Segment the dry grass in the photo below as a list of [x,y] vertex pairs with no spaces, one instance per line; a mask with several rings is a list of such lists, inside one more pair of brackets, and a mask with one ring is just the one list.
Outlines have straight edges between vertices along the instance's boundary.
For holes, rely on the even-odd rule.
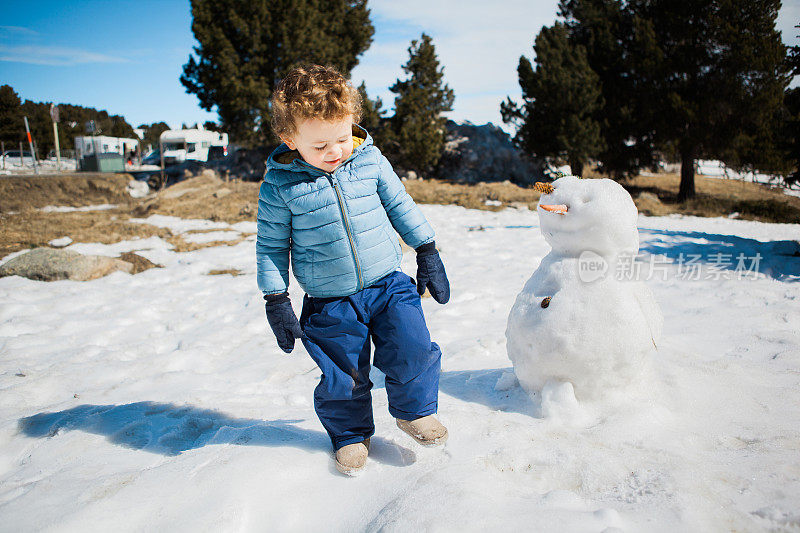
[[255,219],[257,208],[259,183],[235,181],[226,183],[209,170],[201,175],[179,183],[160,192],[155,196],[143,202],[134,209],[136,216],[147,216],[151,214],[160,214],[185,218],[204,219],[234,223]]
[[110,244],[124,240],[155,236],[167,239],[171,236],[169,230],[149,225],[128,222],[129,215],[121,209],[90,212],[47,213],[33,210],[11,215],[0,214],[0,225],[2,229],[0,236],[0,257],[22,249],[46,246],[49,241],[68,235],[75,242],[92,242]]
[[[446,205],[453,204],[468,208],[496,211],[511,206],[526,206],[534,209],[540,196],[539,192],[531,188],[523,188],[508,181],[500,182],[469,184],[463,184],[440,180],[411,180],[405,182],[406,189],[413,198],[419,203],[442,204]],[[499,202],[502,205],[487,205],[486,201]]]
[[8,177],[0,177],[0,214],[4,214],[39,209],[46,206],[69,206],[76,207],[89,205],[108,204],[131,206],[136,202],[126,191],[126,185],[132,179],[128,174],[81,173],[72,175],[55,175]]
[[226,275],[228,274],[234,276],[238,276],[242,274],[242,271],[238,269],[215,269],[209,271],[207,275]]
[[696,177],[695,182],[697,197],[685,203],[677,203],[677,196],[681,177],[676,174],[662,174],[655,176],[640,176],[621,183],[635,199],[641,192],[649,192],[657,196],[661,203],[636,203],[642,213],[653,215],[665,215],[674,213],[707,217],[727,216],[733,213],[739,213],[739,218],[767,222],[800,223],[800,198],[785,194],[779,189],[760,184],[735,180],[701,177]]
[[[52,239],[68,236],[75,242],[96,242],[108,244],[124,240],[157,236],[167,240],[180,252],[215,246],[230,246],[240,243],[247,235],[235,240],[204,243],[191,243],[163,228],[130,222],[130,218],[159,214],[232,223],[255,220],[259,183],[245,182],[225,182],[211,173],[192,178],[142,199],[131,199],[125,188],[131,178],[126,174],[79,174],[54,177],[22,177],[0,178],[0,257],[19,250],[46,245]],[[762,185],[737,181],[700,177],[696,178],[697,198],[684,204],[677,203],[679,176],[673,173],[654,176],[640,176],[622,183],[631,194],[641,212],[652,215],[682,214],[702,216],[725,216],[738,211],[740,218],[764,221],[800,223],[800,199]],[[535,209],[540,193],[532,189],[505,182],[468,185],[439,180],[414,180],[405,182],[408,191],[418,203],[453,204],[475,209],[496,210],[511,206]],[[47,213],[38,210],[45,206],[81,206],[114,203],[118,208],[104,211]]]

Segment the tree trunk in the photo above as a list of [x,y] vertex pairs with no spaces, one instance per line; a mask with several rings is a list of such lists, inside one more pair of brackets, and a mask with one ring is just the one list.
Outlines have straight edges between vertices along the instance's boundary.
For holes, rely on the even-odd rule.
[[681,151],[681,178],[678,196],[678,201],[682,202],[695,197],[694,166],[694,150],[691,148],[686,148]]
[[569,164],[572,176],[582,177],[584,163],[578,160],[574,159],[570,160]]

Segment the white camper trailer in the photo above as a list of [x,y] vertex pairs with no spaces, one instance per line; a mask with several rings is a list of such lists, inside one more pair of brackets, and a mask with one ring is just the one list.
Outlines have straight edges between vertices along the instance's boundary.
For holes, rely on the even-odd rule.
[[221,133],[200,128],[192,129],[168,130],[163,132],[160,137],[160,142],[163,153],[164,163],[168,166],[190,160],[200,161],[204,162],[208,161],[209,147],[218,146],[226,150],[228,145],[228,133]]
[[138,150],[139,140],[131,138],[124,138],[105,136],[75,136],[74,141],[79,170],[84,171],[115,172],[120,172],[125,170],[126,161],[130,155]]
[[118,154],[124,156],[131,152],[137,150],[139,143],[139,139],[114,137],[106,136],[76,136],[74,139],[76,154],[76,158],[80,160],[83,156],[98,154]]

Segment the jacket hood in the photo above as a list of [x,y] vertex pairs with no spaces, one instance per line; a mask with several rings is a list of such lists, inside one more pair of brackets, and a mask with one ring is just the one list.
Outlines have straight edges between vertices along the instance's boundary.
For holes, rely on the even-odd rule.
[[[279,170],[302,173],[307,173],[315,168],[305,162],[297,150],[291,150],[284,142],[270,154],[267,160],[266,165],[265,181],[276,184],[277,181],[285,181],[285,179],[276,179],[270,176],[270,170]],[[356,157],[373,143],[372,138],[366,130],[357,124],[353,124],[352,133],[354,140],[354,148],[352,153],[348,159],[342,164],[344,164]],[[319,173],[324,173],[320,169]]]

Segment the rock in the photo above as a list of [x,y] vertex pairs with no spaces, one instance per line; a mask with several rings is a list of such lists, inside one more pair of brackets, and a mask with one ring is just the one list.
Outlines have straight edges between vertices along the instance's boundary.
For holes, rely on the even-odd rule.
[[405,172],[404,177],[408,180],[415,180],[419,179],[419,178],[418,174],[414,171],[412,170],[408,170],[410,171]]
[[647,191],[643,191],[637,195],[634,201],[639,213],[650,216],[658,216],[666,214],[669,210],[668,207],[663,204],[656,194]]
[[150,192],[150,188],[146,181],[131,180],[127,185],[126,189],[129,195],[134,198],[142,198],[147,196]]
[[228,195],[232,192],[230,189],[226,188],[221,188],[213,193],[214,198],[222,198]]
[[543,179],[543,165],[531,160],[514,146],[508,134],[498,127],[490,123],[480,126],[474,125],[467,121],[460,123],[448,121],[446,125],[447,133],[444,151],[437,170],[437,177],[470,183],[488,181],[502,181],[509,180],[515,183],[525,185]]
[[152,262],[148,259],[133,252],[125,252],[120,255],[120,259],[131,264],[133,268],[132,269],[131,274],[136,274],[151,268],[163,268],[163,266]]
[[640,200],[648,202],[658,203],[660,204],[661,202],[659,198],[656,194],[647,191],[643,191],[637,196],[637,200]]
[[117,271],[132,273],[134,265],[120,259],[102,256],[85,256],[74,251],[45,248],[36,248],[29,252],[11,259],[0,267],[0,277],[16,275],[36,280],[51,281],[66,279],[77,281],[86,281],[96,279]]

